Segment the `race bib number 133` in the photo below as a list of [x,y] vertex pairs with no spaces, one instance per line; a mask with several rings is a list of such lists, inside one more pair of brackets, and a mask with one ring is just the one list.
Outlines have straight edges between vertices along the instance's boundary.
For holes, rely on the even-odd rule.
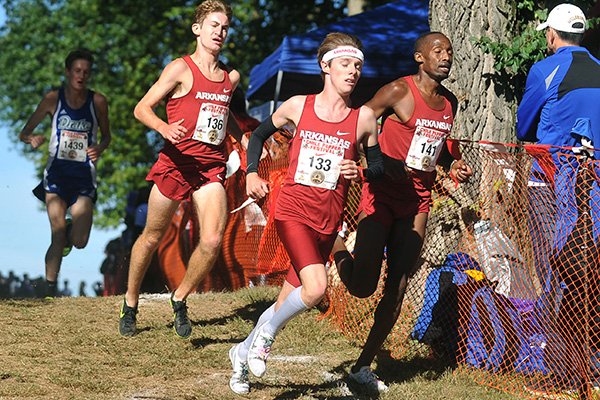
[[303,139],[298,159],[298,162],[294,178],[295,182],[305,185],[323,188],[331,190],[335,190],[340,173],[340,165],[344,155],[344,149],[339,146],[334,146],[320,142],[308,139]]

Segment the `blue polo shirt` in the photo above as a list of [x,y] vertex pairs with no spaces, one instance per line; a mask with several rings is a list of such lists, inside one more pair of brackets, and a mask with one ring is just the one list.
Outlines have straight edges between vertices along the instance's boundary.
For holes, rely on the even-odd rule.
[[[517,139],[536,143],[564,147],[581,146],[581,137],[573,132],[583,134],[592,141],[594,148],[600,148],[600,61],[591,55],[585,48],[576,46],[560,47],[555,54],[533,65],[527,78],[525,93],[517,111]],[[556,148],[550,148],[557,170],[554,190],[557,196],[557,212],[556,231],[552,246],[555,254],[562,250],[579,221],[578,207],[584,206],[575,202],[579,162],[573,158],[558,156],[569,151]],[[594,242],[600,235],[600,205],[595,201],[590,201]],[[591,200],[600,197],[600,189],[597,181],[592,181],[581,187],[588,189]],[[531,182],[545,181],[538,164],[534,162]],[[596,150],[593,155],[596,160],[600,160],[600,151]]]
[[[577,46],[566,46],[558,49],[555,54],[533,65],[527,77],[525,92],[517,111],[517,138],[520,140],[556,146],[581,146],[579,136],[570,134],[578,118],[589,118],[591,123],[592,141],[595,148],[600,148],[600,61],[591,55],[587,49]],[[600,151],[595,151],[595,158],[600,160]],[[559,149],[551,149],[552,153]]]

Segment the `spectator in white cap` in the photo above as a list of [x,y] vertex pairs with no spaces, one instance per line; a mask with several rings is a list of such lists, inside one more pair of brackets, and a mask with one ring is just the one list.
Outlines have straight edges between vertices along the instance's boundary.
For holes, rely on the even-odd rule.
[[[591,380],[574,370],[574,365],[584,365],[590,362],[578,346],[589,333],[581,323],[584,304],[588,304],[592,314],[592,320],[600,316],[600,297],[593,296],[591,303],[583,301],[586,275],[576,261],[577,257],[570,257],[568,262],[559,262],[573,242],[571,234],[579,218],[577,204],[582,199],[574,199],[576,175],[580,161],[573,156],[563,156],[582,145],[582,136],[576,126],[584,125],[588,128],[583,136],[591,142],[590,147],[600,148],[600,61],[581,45],[586,28],[586,17],[581,9],[571,4],[560,4],[551,10],[546,21],[537,26],[538,31],[545,30],[549,56],[533,65],[528,75],[524,95],[517,111],[517,139],[548,146],[556,168],[540,168],[538,162],[534,163],[529,183],[530,228],[536,271],[544,286],[544,293],[547,298],[560,298],[560,282],[568,282],[568,290],[563,293],[557,322],[544,321],[550,331],[559,332],[566,348],[564,360],[557,360],[555,365],[549,365],[554,375],[555,380],[543,380],[548,390],[569,389],[579,386],[579,382]],[[600,221],[594,217],[594,239],[597,244]],[[590,347],[599,348],[600,340],[595,335]],[[600,211],[598,205],[592,205],[592,215],[597,216]],[[549,351],[556,352],[557,343],[549,343]],[[600,151],[594,151],[596,159],[600,159]],[[595,188],[592,197],[599,193]],[[558,330],[553,324],[562,327]]]
[[552,9],[552,10],[548,16],[547,21],[538,25],[536,29],[539,31],[550,27],[556,31],[569,33],[582,34],[585,32],[586,18],[584,14],[580,8],[572,4],[563,3],[559,5]]

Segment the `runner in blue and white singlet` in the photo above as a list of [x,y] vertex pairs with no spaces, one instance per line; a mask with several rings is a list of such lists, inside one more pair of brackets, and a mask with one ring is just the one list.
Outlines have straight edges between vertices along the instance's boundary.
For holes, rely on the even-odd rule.
[[[74,204],[80,194],[96,200],[96,168],[87,153],[87,149],[97,143],[98,122],[93,100],[94,92],[89,89],[87,99],[82,107],[74,109],[69,106],[65,98],[64,88],[58,90],[58,104],[52,119],[52,132],[49,144],[49,157],[44,173],[42,184],[44,191],[58,194],[69,205]],[[33,191],[40,200],[45,201],[45,194],[38,189]]]
[[[87,245],[93,220],[93,208],[96,197],[96,174],[95,163],[111,141],[108,113],[108,104],[105,95],[87,89],[87,82],[91,73],[93,61],[93,55],[86,49],[78,49],[69,53],[65,60],[65,81],[63,87],[46,93],[19,134],[19,139],[35,150],[48,140],[49,155],[42,181],[32,192],[45,203],[51,230],[51,242],[45,256],[45,267],[47,287],[46,296],[55,297],[57,280],[63,257],[70,253],[72,246],[81,249]],[[52,128],[49,141],[45,133],[36,133],[37,127],[48,116],[52,121]]]

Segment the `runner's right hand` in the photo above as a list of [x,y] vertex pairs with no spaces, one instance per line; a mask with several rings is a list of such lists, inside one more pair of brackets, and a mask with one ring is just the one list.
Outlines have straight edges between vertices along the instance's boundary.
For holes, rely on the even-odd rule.
[[45,136],[43,135],[32,135],[30,139],[29,143],[33,149],[36,149],[43,144],[46,140]]
[[259,177],[259,176],[255,171],[246,175],[246,190],[247,196],[258,200],[266,196],[269,192],[269,183],[265,180]]
[[159,132],[164,138],[174,144],[180,143],[180,140],[184,138],[188,130],[183,126],[181,125],[184,120],[184,118],[174,123],[166,125],[166,128],[161,129]]

